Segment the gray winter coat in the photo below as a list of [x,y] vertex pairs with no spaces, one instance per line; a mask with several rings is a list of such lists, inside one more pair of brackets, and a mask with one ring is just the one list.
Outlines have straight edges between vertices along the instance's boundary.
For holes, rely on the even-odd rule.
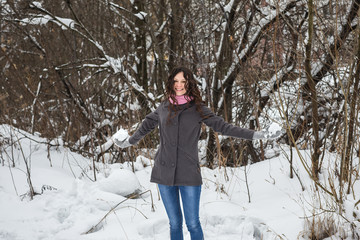
[[225,122],[223,118],[216,116],[207,106],[202,106],[202,112],[205,117],[201,117],[200,113],[196,111],[196,106],[193,100],[190,104],[179,105],[180,110],[177,111],[177,115],[169,122],[167,122],[170,102],[166,100],[153,112],[147,115],[139,128],[129,139],[130,144],[135,144],[156,127],[159,126],[160,136],[160,146],[155,156],[155,161],[151,176],[151,182],[172,186],[177,185],[195,186],[202,184],[202,180],[199,163],[198,154],[198,142],[201,130],[201,124],[203,123],[210,127],[215,131],[228,136],[251,140],[255,131],[238,127]]

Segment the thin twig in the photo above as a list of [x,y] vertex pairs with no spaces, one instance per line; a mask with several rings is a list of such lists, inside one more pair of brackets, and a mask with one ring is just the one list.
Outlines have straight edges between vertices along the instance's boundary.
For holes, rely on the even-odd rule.
[[[110,209],[101,219],[96,225],[90,228],[87,232],[83,233],[84,234],[88,234],[94,232],[94,231],[102,222],[102,221],[106,219],[106,218],[110,213],[114,212],[117,207],[121,204],[130,199],[133,199],[139,197],[144,194],[148,192],[151,194],[151,190],[146,190],[148,191],[142,192],[143,193],[133,195],[126,199],[120,202]],[[153,206],[152,207],[153,209]]]

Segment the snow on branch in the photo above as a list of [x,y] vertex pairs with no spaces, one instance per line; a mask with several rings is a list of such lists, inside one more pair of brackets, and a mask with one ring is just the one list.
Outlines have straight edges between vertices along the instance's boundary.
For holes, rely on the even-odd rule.
[[53,22],[60,26],[63,30],[74,28],[75,23],[74,20],[68,18],[54,17],[54,18],[47,15],[33,15],[32,17],[26,18],[19,20],[21,24],[21,25],[25,25],[29,24],[34,25],[44,25],[48,23],[49,22]]
[[[120,74],[125,80],[129,87],[141,94],[147,99],[154,103],[155,99],[153,95],[145,92],[145,90],[137,83],[135,78],[131,75],[129,71],[125,69],[126,63],[124,63],[125,57],[115,58],[108,55],[103,47],[99,42],[94,39],[84,25],[77,21],[72,19],[66,18],[62,18],[54,15],[43,7],[39,2],[33,2],[29,5],[34,9],[39,10],[42,14],[35,15],[32,20],[28,19],[22,19],[22,22],[32,24],[45,24],[51,21],[56,23],[64,30],[70,30],[78,34],[83,38],[89,42],[98,49],[100,54],[102,58],[105,62],[100,65],[95,66],[103,68],[108,68],[115,74]],[[82,65],[82,67],[93,67],[94,65]],[[154,111],[154,105],[150,108]],[[113,6],[115,5],[111,4]],[[60,69],[60,67],[57,68]]]
[[[267,15],[259,22],[259,27],[251,40],[247,42],[244,48],[242,50],[242,44],[240,44],[238,50],[233,52],[237,60],[229,70],[231,70],[227,74],[219,88],[220,89],[234,81],[237,75],[240,71],[240,66],[242,62],[246,62],[248,58],[254,53],[253,50],[259,42],[266,28],[270,27],[276,20],[278,16],[280,16],[284,14],[290,10],[295,7],[298,1],[293,1],[285,5],[281,5],[281,9],[275,15],[276,11],[269,11]],[[241,52],[238,54],[236,53]]]
[[251,53],[253,49],[258,43],[266,28],[267,28],[275,22],[277,18],[296,6],[297,1],[293,1],[285,5],[280,5],[283,7],[278,11],[274,10],[268,11],[267,12],[266,16],[259,21],[259,25],[258,29],[251,40],[249,41],[243,49],[238,49],[237,53],[238,52],[240,52],[237,57],[241,59],[241,62],[244,62],[246,59]]
[[[329,51],[322,58],[321,64],[320,64],[313,69],[312,73],[315,83],[318,83],[326,74],[331,68],[334,62],[334,53],[340,49],[348,36],[351,32],[355,30],[352,26],[353,21],[358,17],[358,13],[360,6],[360,0],[354,0],[348,10],[346,16],[346,20],[342,22],[340,26],[338,27],[336,37],[329,39],[333,42],[330,43]],[[304,87],[307,87],[307,84],[304,84]]]

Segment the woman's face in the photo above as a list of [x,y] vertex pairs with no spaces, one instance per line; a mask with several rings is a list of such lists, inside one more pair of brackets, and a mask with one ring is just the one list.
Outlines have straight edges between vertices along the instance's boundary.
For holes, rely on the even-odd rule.
[[186,92],[186,87],[185,89],[186,82],[186,78],[185,80],[183,72],[179,72],[174,78],[174,90],[177,96],[182,95],[184,95]]

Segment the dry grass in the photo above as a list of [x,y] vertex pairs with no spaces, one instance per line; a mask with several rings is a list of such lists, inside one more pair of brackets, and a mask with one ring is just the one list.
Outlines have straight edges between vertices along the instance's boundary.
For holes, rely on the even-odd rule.
[[327,239],[325,238],[335,239],[334,235],[339,232],[339,225],[336,220],[334,214],[326,213],[322,213],[324,214],[314,215],[311,217],[305,219],[304,224],[304,230],[301,234],[305,239],[318,240]]

